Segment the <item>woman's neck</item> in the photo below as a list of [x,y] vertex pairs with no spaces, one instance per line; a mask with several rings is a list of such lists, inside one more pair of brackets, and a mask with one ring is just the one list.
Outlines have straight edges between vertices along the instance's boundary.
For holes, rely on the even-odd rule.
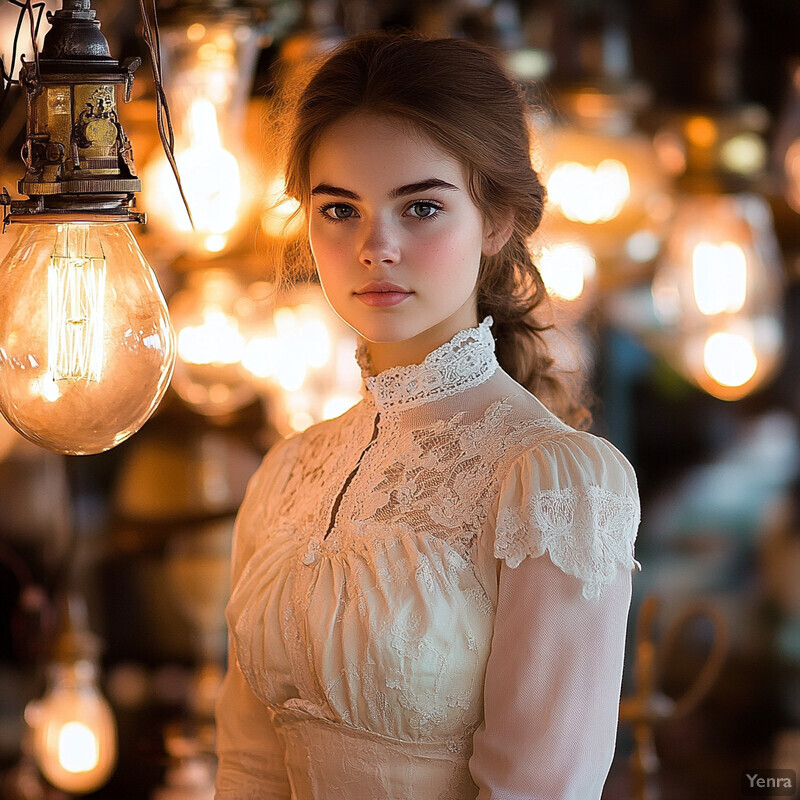
[[459,331],[478,326],[477,308],[465,310],[461,309],[457,313],[410,339],[397,342],[366,342],[367,354],[372,374],[377,374],[389,368],[421,364],[428,354],[453,338]]

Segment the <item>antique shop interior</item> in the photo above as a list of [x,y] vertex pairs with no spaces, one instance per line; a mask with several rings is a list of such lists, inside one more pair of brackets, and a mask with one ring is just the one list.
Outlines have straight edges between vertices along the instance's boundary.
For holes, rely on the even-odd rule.
[[[593,432],[615,443],[637,471],[641,505],[616,750],[603,795],[604,800],[725,800],[741,796],[744,769],[800,770],[800,41],[800,5],[794,0],[103,0],[1,0],[0,194],[5,222],[0,254],[0,800],[108,799],[214,800],[215,705],[227,660],[226,608],[234,521],[250,477],[274,442],[345,412],[362,398],[354,332],[330,310],[314,277],[278,286],[275,259],[291,258],[306,223],[269,144],[282,128],[282,91],[299,83],[309,66],[351,34],[378,29],[473,39],[496,49],[526,98],[534,146],[530,156],[548,190],[545,217],[529,246],[550,295],[551,351],[588,397]],[[136,200],[91,210],[113,215],[119,230],[89,261],[119,259],[127,270],[114,292],[159,294],[141,348],[118,337],[114,368],[92,379],[98,393],[86,401],[101,424],[86,425],[78,407],[60,405],[57,381],[32,380],[6,366],[7,320],[30,320],[31,340],[47,347],[36,304],[57,315],[67,306],[53,299],[53,267],[78,247],[86,207],[43,206],[52,177],[86,145],[53,143],[62,127],[66,138],[91,140],[91,164],[58,203],[97,192]],[[75,49],[105,47],[109,50],[90,82],[73,65]],[[65,213],[79,224],[54,249],[48,233]],[[72,725],[73,749],[57,747],[52,729]],[[101,23],[85,41],[69,26],[91,17]],[[42,272],[37,279],[16,280],[23,257]],[[77,370],[96,371],[96,353],[86,352]]]

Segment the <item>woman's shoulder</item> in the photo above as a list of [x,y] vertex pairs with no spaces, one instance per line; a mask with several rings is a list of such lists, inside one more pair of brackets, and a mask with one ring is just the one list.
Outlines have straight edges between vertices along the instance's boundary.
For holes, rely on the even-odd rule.
[[640,567],[633,557],[634,544],[640,520],[640,506],[635,472],[628,459],[608,440],[594,433],[577,430],[557,421],[548,420],[548,435],[535,438],[512,459],[500,481],[494,539],[494,555],[514,568],[527,557],[538,557],[547,551],[556,567],[584,581],[583,596],[596,597],[613,578],[618,564],[629,568]]
[[628,458],[610,441],[593,432],[573,428],[554,414],[534,395],[506,375],[507,383],[503,388],[508,399],[504,405],[509,416],[509,425],[516,428],[515,445],[509,452],[504,464],[506,473],[528,481],[530,486],[545,489],[556,489],[589,484],[604,486],[613,491],[632,496],[638,496],[635,472]]
[[537,437],[518,453],[508,468],[509,473],[516,473],[531,489],[552,490],[592,486],[601,487],[621,495],[638,498],[638,488],[634,469],[627,457],[610,441],[597,434],[583,430],[577,430],[559,422],[550,425],[546,436]]

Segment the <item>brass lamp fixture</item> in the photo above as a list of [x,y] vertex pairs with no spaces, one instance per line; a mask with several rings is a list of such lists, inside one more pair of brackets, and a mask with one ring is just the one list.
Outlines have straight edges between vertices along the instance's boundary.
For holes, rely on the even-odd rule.
[[133,194],[142,190],[136,173],[131,146],[117,116],[116,86],[124,86],[125,102],[129,101],[134,72],[141,64],[141,58],[128,58],[121,64],[112,58],[89,0],[63,0],[63,8],[48,16],[52,27],[45,39],[42,52],[31,62],[23,62],[20,79],[28,95],[28,128],[22,155],[27,170],[19,185],[20,192],[29,195],[29,201],[3,201],[11,210],[4,222],[26,221],[33,215],[83,212],[87,214],[100,214],[118,221],[144,221],[144,215],[133,211]]
[[62,8],[47,17],[51,25],[41,52],[21,64],[20,82],[27,94],[27,131],[22,153],[26,171],[17,188],[28,200],[12,200],[4,189],[0,201],[5,208],[4,227],[20,225],[20,236],[0,265],[0,411],[12,426],[33,442],[59,452],[78,454],[103,452],[129,437],[151,416],[167,389],[175,358],[174,338],[162,292],[128,225],[146,220],[135,208],[134,194],[141,190],[131,146],[116,112],[119,89],[127,102],[139,57],[120,62],[112,58],[89,0],[62,0]]

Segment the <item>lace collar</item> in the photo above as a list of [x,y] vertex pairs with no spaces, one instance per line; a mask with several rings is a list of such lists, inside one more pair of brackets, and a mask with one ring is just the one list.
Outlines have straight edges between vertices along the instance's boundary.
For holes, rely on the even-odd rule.
[[409,408],[455,395],[484,382],[492,376],[499,365],[495,355],[495,342],[490,330],[494,319],[488,315],[478,327],[465,329],[457,333],[451,340],[434,350],[419,364],[389,368],[375,375],[370,375],[365,345],[359,346],[356,356],[364,378],[363,394],[372,397],[380,411],[395,408]]

